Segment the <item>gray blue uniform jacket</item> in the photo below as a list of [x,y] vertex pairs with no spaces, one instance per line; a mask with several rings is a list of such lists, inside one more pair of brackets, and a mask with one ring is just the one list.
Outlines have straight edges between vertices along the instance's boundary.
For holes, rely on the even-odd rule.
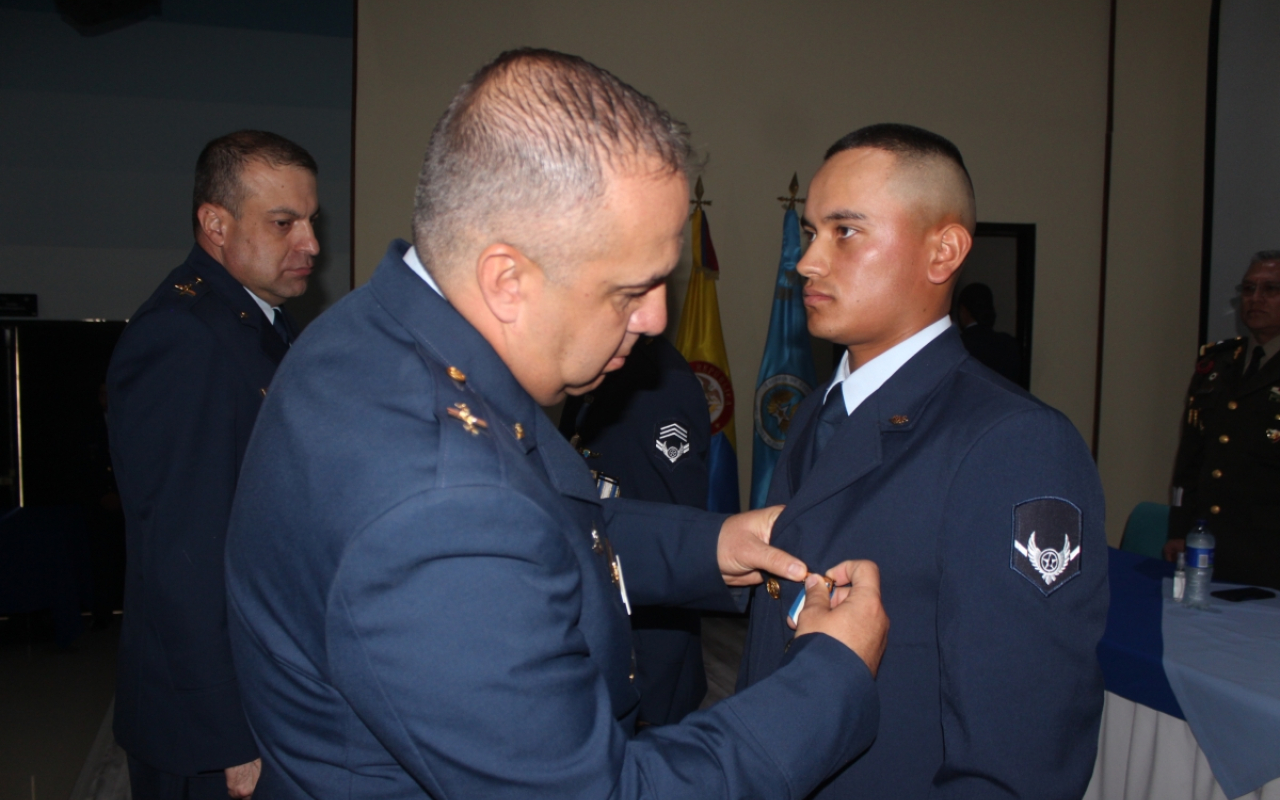
[[[694,509],[617,499],[602,505],[586,466],[475,329],[401,261],[408,244],[396,241],[371,280],[315,321],[276,378],[246,457],[227,549],[231,636],[246,708],[266,762],[256,797],[465,798],[800,798],[872,740],[878,700],[867,669],[851,650],[823,635],[808,636],[779,665],[777,677],[677,725],[634,732],[637,705],[627,616],[609,554],[618,556],[631,604],[669,603],[720,609],[735,605],[718,574],[715,552],[721,516]],[[814,685],[838,687],[834,693],[814,693]]]
[[196,245],[184,264],[173,271],[134,315],[114,351],[107,378],[111,453],[126,521],[127,560],[124,614],[119,653],[114,729],[117,740],[130,755],[159,770],[183,776],[218,770],[254,760],[257,750],[241,708],[226,626],[224,551],[228,521],[240,466],[263,398],[287,347],[250,295],[217,261]]
[[[1095,650],[1105,625],[1108,594],[1103,498],[1096,469],[1076,430],[1064,416],[988,370],[968,355],[953,327],[925,346],[839,426],[806,477],[802,476],[823,392],[814,392],[797,411],[767,501],[788,504],[774,528],[773,541],[819,572],[849,558],[871,559],[880,566],[884,605],[892,624],[877,680],[883,706],[878,737],[869,750],[818,793],[822,798],[1038,798],[1079,798],[1086,789],[1094,763],[1104,688]],[[784,620],[799,587],[783,582],[778,600],[756,588],[739,686],[758,686],[777,670],[792,635]]]

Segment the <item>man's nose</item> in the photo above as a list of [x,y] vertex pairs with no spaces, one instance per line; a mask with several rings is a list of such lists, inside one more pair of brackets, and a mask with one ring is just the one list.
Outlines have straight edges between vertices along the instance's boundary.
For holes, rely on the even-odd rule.
[[320,251],[318,239],[312,223],[308,221],[301,222],[302,232],[300,239],[295,249],[312,256],[318,255]]
[[797,264],[797,272],[806,278],[812,278],[822,273],[825,263],[822,258],[822,249],[816,241],[805,250]]
[[643,297],[639,308],[633,313],[630,328],[632,332],[650,336],[658,336],[665,330],[667,321],[666,287],[663,283],[649,292]]

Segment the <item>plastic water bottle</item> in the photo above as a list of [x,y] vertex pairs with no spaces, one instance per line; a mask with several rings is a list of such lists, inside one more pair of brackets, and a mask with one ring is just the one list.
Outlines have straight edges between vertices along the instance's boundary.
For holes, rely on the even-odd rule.
[[1186,561],[1184,552],[1177,553],[1176,567],[1173,579],[1172,590],[1172,600],[1180,602],[1183,600],[1186,586]]
[[1215,539],[1204,520],[1198,520],[1186,539],[1186,588],[1183,603],[1189,607],[1208,608],[1210,584],[1213,570]]

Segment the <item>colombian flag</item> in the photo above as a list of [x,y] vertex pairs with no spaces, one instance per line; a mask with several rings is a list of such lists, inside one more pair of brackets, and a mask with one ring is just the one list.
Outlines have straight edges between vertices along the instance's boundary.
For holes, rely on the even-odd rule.
[[701,384],[707,399],[711,420],[708,510],[735,514],[741,510],[739,490],[734,417],[735,401],[720,320],[715,282],[719,277],[719,268],[703,208],[698,204],[692,218],[692,266],[675,346],[689,363]]

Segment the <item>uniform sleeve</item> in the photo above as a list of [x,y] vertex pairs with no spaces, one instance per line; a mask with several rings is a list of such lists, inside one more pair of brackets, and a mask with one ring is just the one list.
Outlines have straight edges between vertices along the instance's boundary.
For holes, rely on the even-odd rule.
[[[128,600],[142,606],[164,653],[174,688],[194,691],[224,685],[231,689],[216,702],[237,701],[226,623],[224,557],[225,538],[239,462],[233,390],[236,378],[213,333],[188,314],[159,311],[137,319],[126,331],[114,355],[108,380],[110,432],[113,461],[130,530],[130,564],[142,570],[142,594]],[[227,735],[248,736],[247,728],[236,728]]]
[[[931,798],[1080,798],[1093,771],[1104,688],[1095,650],[1104,628],[1108,605],[1107,562],[1102,493],[1094,464],[1073,426],[1058,413],[1047,409],[1017,414],[997,424],[972,446],[947,493],[939,553],[942,572],[938,602],[937,636],[939,645],[944,761],[934,777]],[[1038,498],[1063,500],[1080,510],[1080,570],[1055,586],[1016,560],[1025,558],[1014,546],[1015,506]]]
[[632,605],[676,606],[713,611],[739,612],[738,595],[727,587],[719,571],[717,552],[720,529],[728,515],[689,507],[618,498],[603,504],[608,534],[623,564]]
[[[606,677],[599,672],[576,622],[585,614],[579,562],[555,524],[536,505],[512,493],[504,503],[494,503],[492,486],[423,493],[399,505],[362,532],[350,545],[329,594],[326,628],[331,681],[392,755],[434,798],[539,798],[801,798],[823,777],[871,741],[879,708],[871,678],[853,652],[829,637],[809,636],[774,679],[677,724],[631,738],[615,720]],[[449,520],[448,536],[434,533],[438,520]],[[812,697],[813,686],[825,687],[821,701]]]

